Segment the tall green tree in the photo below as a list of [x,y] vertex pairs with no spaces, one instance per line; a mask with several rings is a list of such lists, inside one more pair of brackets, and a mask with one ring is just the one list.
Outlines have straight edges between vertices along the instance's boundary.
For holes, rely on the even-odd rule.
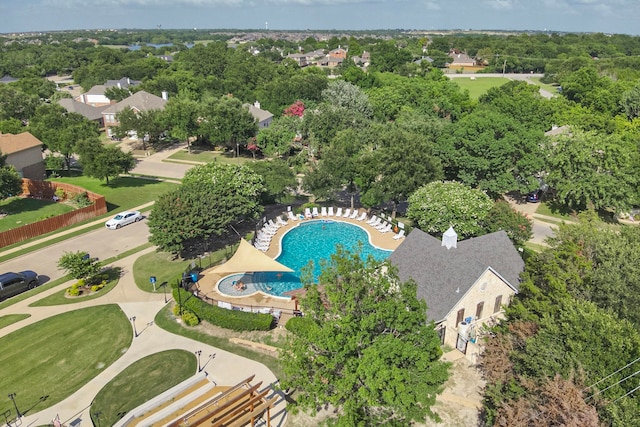
[[261,195],[261,200],[262,204],[283,203],[290,201],[293,197],[292,195],[297,186],[297,181],[294,173],[284,160],[280,159],[274,159],[272,160],[257,161],[246,164],[249,168],[262,177],[265,184],[264,190]]
[[104,146],[98,141],[80,141],[77,145],[77,150],[83,170],[83,175],[105,180],[107,185],[109,185],[109,179],[117,177],[121,174],[129,172],[135,165],[135,160],[132,154],[123,152],[120,147],[113,145]]
[[22,193],[22,180],[15,168],[11,165],[6,164],[6,155],[3,155],[0,151],[0,201],[9,197],[18,195]]
[[365,177],[360,179],[362,193],[360,201],[367,206],[373,206],[383,203],[392,202],[392,216],[395,217],[398,203],[407,200],[411,194],[423,185],[444,178],[440,161],[433,153],[433,143],[422,135],[405,131],[397,126],[385,128],[378,137],[378,148],[372,151],[370,155],[364,156],[359,170]]
[[199,134],[201,139],[209,142],[215,146],[224,146],[236,148],[236,144],[245,145],[248,139],[256,135],[257,129],[257,125],[253,117],[237,98],[227,96],[223,96],[218,98],[212,97],[205,98],[201,104]]
[[148,223],[151,234],[150,241],[166,251],[176,254],[180,254],[200,244],[205,240],[217,238],[231,232],[231,227],[243,221],[255,218],[261,213],[260,196],[264,190],[263,178],[245,166],[212,163],[194,167],[187,172],[180,187],[160,197],[154,205]]
[[426,323],[426,304],[417,298],[415,282],[400,283],[395,270],[390,265],[377,263],[372,260],[363,261],[357,253],[348,253],[340,248],[329,262],[324,263],[319,280],[322,290],[305,279],[307,294],[301,301],[304,316],[291,335],[283,352],[284,376],[281,383],[283,387],[296,389],[296,405],[312,412],[327,404],[333,405],[338,415],[334,425],[343,426],[368,425],[409,425],[413,422],[423,422],[427,416],[436,418],[431,408],[447,377],[447,365],[439,360],[441,353],[438,338],[432,323]]
[[484,190],[496,196],[512,191],[518,191],[524,194],[538,188],[540,184],[538,178],[544,168],[541,146],[543,135],[542,131],[529,129],[514,119],[496,111],[482,109],[466,116],[451,126],[451,132],[443,138],[438,146],[438,155],[442,160],[447,178],[458,180],[469,186]]
[[546,147],[548,175],[545,180],[555,191],[557,200],[577,210],[583,210],[587,208],[600,209],[611,209],[617,212],[626,210],[640,201],[640,177],[637,172],[640,167],[640,154],[635,143],[621,138],[617,134],[609,135],[592,132],[584,132],[574,128],[569,134],[554,136],[547,141]]
[[98,141],[100,133],[97,124],[87,119],[80,114],[67,112],[62,106],[55,104],[42,104],[37,110],[29,125],[30,132],[44,143],[49,150],[59,153],[64,157],[67,170],[69,169],[71,157],[76,151],[76,146],[79,141],[86,140]]

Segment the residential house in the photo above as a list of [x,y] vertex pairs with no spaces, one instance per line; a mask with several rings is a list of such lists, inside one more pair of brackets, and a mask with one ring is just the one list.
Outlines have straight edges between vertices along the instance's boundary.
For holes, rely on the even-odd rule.
[[104,105],[97,107],[91,106],[93,105],[83,103],[70,98],[62,98],[57,102],[62,106],[69,112],[77,113],[83,116],[89,120],[94,121],[98,124],[100,128],[103,128],[104,126],[102,111],[106,109],[110,105]]
[[9,75],[5,75],[1,78],[0,79],[0,83],[4,83],[6,84],[15,82],[20,80]]
[[250,113],[254,118],[257,124],[259,129],[267,128],[271,123],[273,119],[274,115],[268,111],[260,109],[260,104],[257,100],[253,105],[249,104],[244,104],[244,107],[248,108]]
[[417,295],[427,303],[427,319],[435,323],[443,344],[455,347],[472,357],[478,354],[476,336],[481,330],[483,324],[490,324],[503,314],[503,308],[519,290],[519,277],[524,268],[524,262],[505,232],[501,231],[457,242],[457,236],[452,227],[443,236],[442,241],[418,229],[412,230],[402,243],[389,257],[390,262],[397,267],[400,279],[404,282],[413,279],[417,285]]
[[327,67],[336,67],[342,64],[342,62],[346,59],[347,55],[347,51],[341,48],[337,48],[330,51],[327,56]]
[[143,111],[160,110],[164,110],[167,100],[167,93],[163,92],[162,98],[144,91],[140,91],[115,104],[109,106],[101,112],[107,136],[112,137],[113,135],[111,128],[119,125],[116,116],[117,113],[127,108],[131,109],[138,113]]
[[459,50],[455,49],[450,51],[448,56],[452,59],[447,65],[448,68],[455,69],[459,69],[467,67],[473,67],[477,66],[476,61],[465,53],[459,51]]
[[364,51],[362,55],[363,56],[353,56],[352,59],[356,65],[363,68],[367,68],[370,64],[370,53],[365,51]]
[[139,85],[141,82],[130,79],[130,78],[125,77],[118,80],[109,80],[103,85],[98,85],[94,86],[88,91],[76,97],[76,101],[78,101],[95,107],[112,104],[111,100],[105,96],[105,91],[111,87],[117,87],[123,89],[128,89],[131,87]]
[[44,179],[45,175],[45,169],[42,150],[42,142],[29,132],[24,132],[16,135],[8,133],[0,133],[0,152],[6,156],[6,164],[13,165],[19,173],[21,177],[38,180]]
[[308,56],[307,54],[301,53],[293,53],[295,54],[291,54],[287,55],[287,58],[289,58],[295,61],[300,67],[304,67],[308,65],[309,65]]

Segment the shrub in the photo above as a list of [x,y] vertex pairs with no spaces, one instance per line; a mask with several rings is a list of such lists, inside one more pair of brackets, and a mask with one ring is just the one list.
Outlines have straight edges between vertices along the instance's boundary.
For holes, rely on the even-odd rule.
[[304,317],[291,317],[285,325],[285,328],[292,333],[297,335],[303,330],[309,329],[314,323],[309,319]]
[[104,280],[98,284],[91,286],[91,290],[92,292],[96,292],[102,289],[106,286],[107,282],[108,281]]
[[71,200],[74,203],[80,208],[89,206],[93,203],[89,200],[87,193],[86,192],[82,192],[80,193],[74,194]]
[[188,311],[183,311],[182,318],[183,321],[186,326],[196,326],[200,321],[198,317],[192,312],[187,310]]
[[65,193],[63,188],[62,187],[58,187],[57,189],[56,187],[55,194],[57,198],[58,196],[58,199],[63,200],[65,197]]
[[80,287],[84,285],[79,284],[81,283],[80,282],[76,282],[70,287],[66,289],[67,294],[70,296],[79,296],[80,294]]
[[181,301],[184,309],[192,312],[200,319],[221,327],[237,331],[266,330],[270,330],[274,320],[270,314],[243,312],[239,310],[230,310],[211,305],[195,297],[190,293],[180,288],[173,291],[173,296],[175,301]]

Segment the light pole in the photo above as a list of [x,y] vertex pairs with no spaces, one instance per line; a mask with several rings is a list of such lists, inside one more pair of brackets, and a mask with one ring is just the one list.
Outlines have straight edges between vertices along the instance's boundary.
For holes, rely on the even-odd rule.
[[15,399],[16,393],[10,393],[8,396],[13,402],[16,412],[17,416],[17,418],[21,418],[22,416],[17,406]]
[[168,301],[167,302],[166,290],[167,282],[163,282],[161,286],[163,287],[163,293],[165,305]]
[[236,157],[239,157],[239,143],[236,143]]
[[196,356],[197,354],[198,364],[198,372],[201,372],[202,369],[201,368],[200,358],[202,351],[200,350],[196,351],[195,352]]
[[134,337],[137,337],[138,335],[135,323],[136,318],[135,316],[131,316],[130,319],[132,323],[134,332]]

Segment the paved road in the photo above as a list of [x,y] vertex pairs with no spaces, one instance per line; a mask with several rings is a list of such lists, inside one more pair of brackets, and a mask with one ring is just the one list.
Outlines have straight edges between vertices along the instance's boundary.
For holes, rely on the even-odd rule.
[[148,239],[149,231],[145,220],[128,225],[118,230],[111,230],[104,228],[86,233],[29,253],[8,261],[0,263],[0,271],[19,271],[28,269],[36,271],[41,276],[41,283],[45,283],[63,276],[64,272],[58,269],[57,262],[65,252],[74,252],[80,250],[89,252],[92,257],[96,257],[103,260],[117,255],[146,243]]

